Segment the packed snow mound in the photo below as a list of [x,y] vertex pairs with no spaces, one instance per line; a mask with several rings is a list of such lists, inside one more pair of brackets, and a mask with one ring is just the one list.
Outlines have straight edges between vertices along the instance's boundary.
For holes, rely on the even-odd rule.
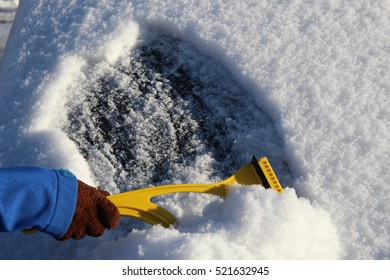
[[[179,228],[167,230],[161,227],[154,227],[148,230],[137,230],[126,236],[114,242],[108,242],[98,246],[94,251],[93,258],[113,258],[124,259],[136,257],[142,259],[338,259],[341,249],[336,229],[328,213],[319,207],[314,207],[305,199],[299,199],[296,195],[294,190],[288,189],[281,195],[272,190],[264,190],[262,186],[245,187],[241,186],[233,190],[231,194],[226,201],[215,201],[207,206],[202,216],[181,217]],[[187,203],[194,203],[188,199]]]
[[235,186],[226,200],[203,194],[177,195],[168,197],[162,205],[176,214],[180,223],[174,228],[166,229],[160,226],[145,226],[132,219],[126,218],[121,220],[121,225],[98,239],[87,237],[79,241],[58,242],[52,238],[40,233],[32,235],[14,234],[0,234],[3,242],[0,252],[3,259],[196,259],[200,260],[205,259],[337,259],[340,255],[341,246],[336,228],[327,212],[320,207],[314,206],[306,199],[298,198],[294,190],[288,187],[282,195],[272,190],[266,190],[261,186]]
[[[285,187],[294,188],[279,196],[260,189],[259,194],[247,190],[232,194],[238,203],[197,195],[164,197],[158,201],[181,218],[182,223],[175,229],[164,230],[124,219],[119,227],[100,238],[59,244],[45,235],[1,234],[0,258],[152,258],[156,248],[161,250],[160,258],[221,258],[235,254],[249,258],[318,258],[389,259],[390,244],[389,166],[390,112],[388,104],[390,64],[388,60],[389,32],[389,7],[386,0],[345,2],[303,1],[244,1],[230,2],[201,0],[196,2],[162,1],[120,1],[62,0],[53,5],[51,1],[21,1],[5,50],[0,73],[0,166],[33,165],[68,168],[84,180],[115,192],[131,189],[125,182],[130,178],[139,186],[171,182],[208,182],[220,178],[248,161],[248,155],[266,153]],[[137,142],[140,153],[122,152],[129,146],[111,142],[109,129],[104,130],[104,122],[120,117],[113,109],[128,110],[128,101],[116,100],[112,93],[140,94],[135,90],[128,90],[141,72],[147,72],[146,87],[149,103],[131,108],[132,119],[127,117],[121,125],[134,119],[142,141]],[[263,228],[259,229],[235,216],[228,220],[225,213],[244,212],[251,206]],[[138,155],[139,177],[130,170],[119,174],[117,169],[127,165],[125,158],[133,160]],[[160,55],[179,68],[166,77],[167,69],[155,67]],[[277,217],[276,227],[293,229],[281,231],[287,244],[272,242],[277,229],[271,226]],[[154,157],[151,147],[161,145],[175,156]],[[191,104],[213,107],[212,115],[198,114]],[[216,74],[191,65],[206,64],[206,59],[215,64]],[[165,136],[168,141],[157,142],[151,138],[150,127]],[[206,126],[211,122],[228,132],[226,138]],[[182,98],[179,85],[197,90]],[[263,243],[259,242],[258,230],[270,233]],[[117,242],[128,248],[131,253],[119,252]],[[189,83],[171,81],[175,75],[181,81],[187,74]],[[177,56],[168,50],[179,47],[183,52]],[[177,138],[178,132],[184,133],[190,141]],[[261,202],[262,211],[256,208],[253,198]],[[188,122],[182,121],[182,112],[189,113]],[[193,150],[197,156],[182,148],[188,144]],[[128,135],[118,128],[119,140]],[[96,108],[104,108],[108,114],[104,117]],[[101,98],[100,92],[110,95],[108,99]],[[298,236],[297,247],[292,239],[294,234]],[[244,105],[234,107],[232,99]],[[182,160],[180,153],[186,153],[188,160]],[[104,170],[110,177],[106,178],[98,170]],[[195,80],[203,78],[203,88]],[[90,111],[92,122],[85,122]],[[151,54],[142,61],[142,53]],[[235,151],[227,155],[217,151]],[[277,211],[290,208],[288,214]],[[216,91],[212,94],[207,91],[207,87]],[[233,233],[242,233],[242,240]],[[101,145],[102,139],[111,145]],[[115,85],[106,92],[107,85]],[[152,122],[144,122],[147,115]],[[304,238],[312,234],[316,239]],[[199,88],[202,95],[196,98]],[[178,101],[181,106],[171,106]]]

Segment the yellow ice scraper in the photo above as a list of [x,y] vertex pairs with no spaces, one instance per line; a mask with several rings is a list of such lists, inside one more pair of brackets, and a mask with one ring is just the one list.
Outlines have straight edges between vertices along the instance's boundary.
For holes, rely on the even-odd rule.
[[261,185],[266,188],[270,188],[283,193],[283,189],[278,180],[268,160],[265,156],[258,161],[254,156],[251,163],[242,167],[234,174],[230,177],[222,181],[208,184],[178,184],[152,187],[125,192],[108,196],[108,199],[116,205],[120,212],[121,216],[125,216],[140,219],[152,225],[160,224],[165,227],[169,227],[176,222],[176,217],[165,209],[151,202],[151,198],[161,195],[186,192],[205,193],[225,197],[228,195],[228,187],[234,184],[247,185]]
[[[150,201],[152,198],[161,195],[186,192],[205,193],[225,197],[228,195],[229,187],[235,184],[244,185],[261,185],[265,188],[270,188],[283,193],[283,189],[276,176],[268,160],[265,156],[258,161],[254,156],[251,163],[241,167],[238,171],[228,178],[219,182],[207,184],[177,184],[145,188],[112,195],[106,197],[117,206],[121,216],[125,216],[139,219],[153,225],[159,224],[167,228],[176,223],[177,218],[165,209]],[[35,228],[22,231],[25,233],[35,233]]]

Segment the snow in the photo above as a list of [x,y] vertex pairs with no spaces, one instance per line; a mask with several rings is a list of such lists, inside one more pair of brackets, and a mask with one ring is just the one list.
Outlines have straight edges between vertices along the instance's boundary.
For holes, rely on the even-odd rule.
[[[119,227],[98,238],[86,238],[80,241],[59,242],[43,234],[0,233],[1,259],[389,259],[390,255],[389,154],[389,38],[390,4],[386,1],[309,1],[301,0],[279,1],[176,1],[64,0],[58,1],[36,0],[20,2],[1,62],[0,79],[0,166],[33,165],[68,168],[83,180],[115,193],[137,188],[170,183],[209,182],[221,180],[249,161],[252,154],[268,157],[286,191],[282,194],[256,186],[234,188],[226,200],[198,194],[164,196],[157,199],[159,204],[176,214],[180,222],[175,228],[152,227],[135,220],[123,218]],[[0,10],[7,8],[18,1],[0,1]]]

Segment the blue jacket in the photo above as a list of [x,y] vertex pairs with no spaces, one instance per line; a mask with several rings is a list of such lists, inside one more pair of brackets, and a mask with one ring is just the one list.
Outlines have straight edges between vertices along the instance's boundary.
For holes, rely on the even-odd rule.
[[0,231],[4,231],[9,232],[32,228],[32,227],[58,238],[64,235],[69,227],[75,211],[78,186],[76,177],[67,170],[56,170],[34,167],[17,167],[13,168],[0,168]]

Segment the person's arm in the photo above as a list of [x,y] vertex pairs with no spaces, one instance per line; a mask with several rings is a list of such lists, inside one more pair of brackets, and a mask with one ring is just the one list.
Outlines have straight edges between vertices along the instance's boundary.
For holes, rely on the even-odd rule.
[[77,198],[77,179],[72,173],[62,170],[55,170],[33,167],[17,167],[13,168],[0,168],[0,231],[10,232],[33,228],[51,235],[58,238],[64,235],[70,225],[75,209]]
[[16,167],[14,168],[0,168],[0,231],[10,232],[33,228],[51,235],[56,238],[62,240],[71,238],[80,239],[86,234],[94,236],[102,235],[104,228],[113,228],[119,221],[119,213],[115,206],[105,198],[106,193],[89,186],[80,181],[71,173],[65,170],[55,170],[33,167]]

